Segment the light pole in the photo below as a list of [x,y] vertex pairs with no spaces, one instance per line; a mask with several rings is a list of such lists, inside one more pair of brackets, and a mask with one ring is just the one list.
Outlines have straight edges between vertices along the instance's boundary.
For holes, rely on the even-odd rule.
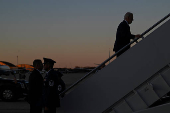
[[17,66],[18,64],[18,55],[17,57]]

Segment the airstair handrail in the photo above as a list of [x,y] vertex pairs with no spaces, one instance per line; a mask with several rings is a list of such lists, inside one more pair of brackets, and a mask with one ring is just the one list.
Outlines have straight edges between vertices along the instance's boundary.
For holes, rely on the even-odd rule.
[[[77,81],[72,85],[61,93],[58,95],[62,96],[71,89],[86,78],[90,76],[93,72],[97,71],[98,69],[109,61],[119,53],[129,46],[135,42],[138,42],[136,41],[140,38],[135,38],[135,39],[121,49],[106,60],[94,69],[88,73],[80,79]],[[147,30],[141,34],[142,37],[154,28],[165,20],[170,16],[170,12],[168,15],[163,18],[151,27]]]
[[168,15],[163,18],[151,27],[147,30],[140,35],[143,36],[154,28],[165,20],[170,16],[170,12]]

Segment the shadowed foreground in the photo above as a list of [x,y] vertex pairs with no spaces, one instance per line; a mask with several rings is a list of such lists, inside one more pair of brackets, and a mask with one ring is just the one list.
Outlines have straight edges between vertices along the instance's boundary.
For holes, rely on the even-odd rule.
[[[4,101],[0,100],[0,113],[29,113],[29,104],[22,98],[15,102],[2,102]],[[68,74],[64,74],[64,76],[62,78],[66,84],[66,87],[68,87],[73,83],[75,82],[86,74],[87,73],[70,73]],[[57,113],[62,113],[61,111],[57,110]],[[27,81],[29,77],[28,77],[29,75],[27,75],[26,78]],[[14,78],[11,76],[9,77],[6,78]],[[7,76],[0,76],[2,77],[6,77]],[[18,76],[17,77],[18,79]]]

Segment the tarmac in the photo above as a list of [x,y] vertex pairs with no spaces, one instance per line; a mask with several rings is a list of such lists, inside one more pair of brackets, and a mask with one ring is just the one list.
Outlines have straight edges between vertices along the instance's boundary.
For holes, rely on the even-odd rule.
[[[23,99],[25,98],[22,98],[14,102],[2,102],[4,101],[0,100],[0,113],[29,113],[30,108],[29,103],[28,103]],[[63,79],[65,83],[67,88],[75,82],[87,74],[85,73],[69,73],[67,74],[63,74],[65,75],[61,78]],[[7,76],[9,77],[4,76],[0,76],[2,77],[11,78],[12,80],[13,76]],[[28,80],[29,76],[27,73],[25,80]],[[57,109],[57,113],[64,113],[62,112]],[[17,76],[16,76],[17,78],[19,77]]]

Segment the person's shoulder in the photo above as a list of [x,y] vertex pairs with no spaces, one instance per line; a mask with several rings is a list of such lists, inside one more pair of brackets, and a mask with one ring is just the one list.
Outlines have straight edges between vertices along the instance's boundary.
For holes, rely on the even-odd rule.
[[54,70],[53,73],[54,74],[59,76],[60,77],[64,76],[63,75],[60,71],[56,70],[58,71]]
[[30,73],[29,79],[34,79],[35,78],[37,73],[35,69]]
[[128,29],[128,25],[126,21],[123,21],[119,24],[118,29]]
[[121,26],[127,26],[127,22],[124,20],[118,25]]
[[31,73],[30,75],[34,74],[35,72],[36,74],[36,69],[34,69]]
[[33,75],[40,74],[38,70],[34,69],[31,73],[30,76]]
[[56,71],[53,69],[51,69],[48,74],[49,75],[56,75]]
[[59,77],[62,77],[63,76],[63,72],[62,74],[58,69],[56,72]]
[[50,72],[52,73],[50,75],[56,78],[60,79],[63,75],[60,71],[56,70],[58,71],[54,70]]

